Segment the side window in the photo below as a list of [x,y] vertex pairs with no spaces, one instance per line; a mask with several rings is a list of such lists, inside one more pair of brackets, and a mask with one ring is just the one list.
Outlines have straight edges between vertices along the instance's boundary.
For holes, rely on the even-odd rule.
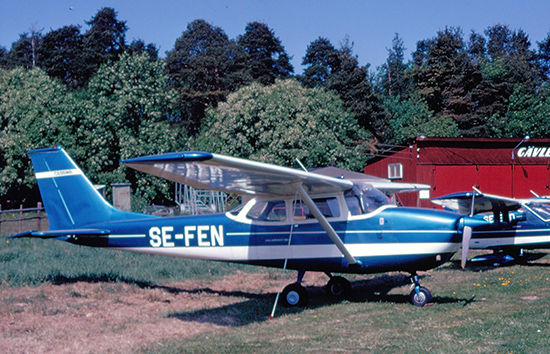
[[247,214],[247,218],[254,220],[263,221],[286,221],[286,209],[284,201],[265,201],[263,202],[259,202],[252,207]]
[[[328,218],[340,216],[340,212],[337,198],[322,198],[318,199],[314,199],[314,203],[323,215]],[[315,218],[309,209],[306,204],[301,201],[296,201],[293,206],[294,218],[296,220],[314,219]]]

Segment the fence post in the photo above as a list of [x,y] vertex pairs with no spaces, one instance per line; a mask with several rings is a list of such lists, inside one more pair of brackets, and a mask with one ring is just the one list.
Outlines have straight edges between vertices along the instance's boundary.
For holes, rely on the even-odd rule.
[[37,204],[37,230],[40,231],[41,231],[41,214],[42,204],[43,203],[39,202]]
[[20,204],[20,210],[19,227],[19,233],[23,232],[22,231],[23,211],[23,206],[24,205]]
[[2,207],[0,203],[0,234],[1,232],[2,218],[3,218]]

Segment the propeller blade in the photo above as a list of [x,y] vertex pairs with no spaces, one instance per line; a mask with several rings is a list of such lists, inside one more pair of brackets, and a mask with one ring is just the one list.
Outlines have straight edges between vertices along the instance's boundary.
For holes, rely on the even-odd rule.
[[472,228],[469,226],[465,226],[463,231],[462,246],[462,258],[461,265],[464,270],[467,260],[467,258],[469,249],[469,245],[472,234]]

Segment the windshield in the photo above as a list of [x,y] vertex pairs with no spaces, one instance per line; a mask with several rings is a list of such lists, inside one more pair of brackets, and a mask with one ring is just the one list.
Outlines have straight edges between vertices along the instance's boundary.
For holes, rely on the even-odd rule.
[[549,205],[545,203],[529,203],[525,205],[525,206],[529,209],[537,216],[544,221],[546,221],[550,220],[550,205]]
[[357,215],[370,213],[384,205],[392,204],[388,197],[378,190],[369,185],[365,185],[356,183],[351,191],[345,193],[345,198],[351,215]]

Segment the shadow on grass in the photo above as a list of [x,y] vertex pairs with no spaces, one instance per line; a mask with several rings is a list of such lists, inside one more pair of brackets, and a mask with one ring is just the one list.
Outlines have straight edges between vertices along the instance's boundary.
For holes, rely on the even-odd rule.
[[199,293],[215,294],[220,296],[237,297],[242,297],[252,299],[260,299],[266,296],[265,294],[258,294],[239,291],[217,291],[207,287],[194,289],[184,289],[170,286],[160,285],[145,281],[140,281],[113,273],[105,273],[101,274],[89,274],[69,277],[61,274],[51,275],[44,279],[44,281],[50,282],[55,285],[73,284],[78,282],[97,283],[123,283],[136,286],[143,289],[160,289],[175,295],[183,293],[192,294],[201,294]]
[[[149,282],[136,280],[112,273],[83,275],[70,277],[59,274],[49,276],[46,280],[56,285],[71,284],[79,282],[98,283],[123,283],[133,285],[145,289],[159,289],[174,294],[197,294],[204,293],[227,297],[234,297],[247,299],[241,302],[209,309],[173,313],[167,316],[188,322],[210,323],[222,326],[244,326],[249,324],[268,320],[276,297],[276,293],[257,293],[238,291],[222,291],[204,287],[192,289],[185,289],[172,286],[159,285]],[[305,307],[291,308],[285,307],[279,304],[276,311],[277,316],[298,313],[308,310],[328,306],[346,301],[352,303],[372,303],[376,302],[402,304],[410,302],[408,294],[388,294],[391,290],[412,284],[408,275],[402,274],[396,274],[390,275],[385,274],[368,279],[351,282],[352,292],[346,299],[330,297],[326,292],[324,286],[306,286],[310,298],[309,305]],[[437,304],[460,303],[467,305],[475,300],[433,296],[432,302]]]
[[[382,275],[371,279],[352,282],[352,294],[345,299],[330,297],[325,291],[324,286],[306,286],[310,299],[308,306],[304,307],[291,308],[285,307],[280,304],[277,307],[276,315],[281,316],[298,313],[308,310],[328,306],[346,301],[352,303],[359,303],[378,302],[399,304],[404,303],[409,303],[409,295],[387,294],[393,289],[411,284],[408,275]],[[267,321],[272,310],[276,296],[274,293],[248,296],[249,300],[238,303],[210,309],[204,309],[186,312],[171,313],[168,317],[188,322],[210,323],[222,326],[243,326],[253,323]],[[431,303],[462,303],[466,305],[474,301],[474,299],[463,299],[435,296]],[[226,295],[219,292],[215,292],[221,295]]]

